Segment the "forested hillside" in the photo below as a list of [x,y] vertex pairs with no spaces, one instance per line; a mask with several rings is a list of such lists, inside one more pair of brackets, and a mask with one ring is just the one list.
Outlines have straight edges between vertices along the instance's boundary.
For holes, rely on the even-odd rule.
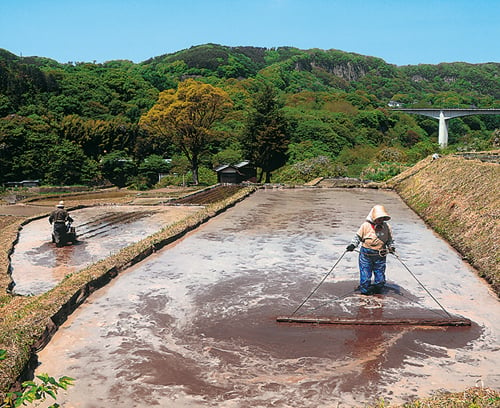
[[[42,57],[20,57],[0,48],[0,183],[36,178],[45,184],[101,184],[107,179],[120,186],[133,184],[136,188],[146,188],[158,181],[158,173],[172,173],[163,182],[176,183],[193,172],[192,146],[188,149],[172,136],[172,127],[162,134],[151,127],[151,107],[158,111],[160,96],[171,95],[171,100],[162,109],[171,108],[186,96],[176,89],[188,79],[210,85],[210,92],[228,96],[223,115],[204,129],[204,144],[196,147],[198,172],[201,183],[214,183],[214,166],[252,159],[277,182],[301,183],[319,176],[359,176],[379,180],[392,176],[423,157],[437,151],[438,122],[433,119],[390,110],[388,103],[398,103],[405,107],[500,108],[500,63],[485,64],[449,63],[436,65],[398,66],[388,64],[379,58],[332,50],[281,48],[231,47],[208,44],[153,58],[137,64],[125,60],[111,61],[101,64],[82,62],[61,63]],[[499,146],[500,115],[478,115],[453,119],[449,123],[449,150],[485,150]],[[270,148],[276,155],[262,157]],[[191,81],[185,92],[193,91]]]

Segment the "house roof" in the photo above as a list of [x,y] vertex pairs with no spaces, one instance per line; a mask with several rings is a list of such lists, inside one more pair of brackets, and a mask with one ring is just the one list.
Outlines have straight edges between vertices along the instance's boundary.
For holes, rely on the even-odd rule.
[[239,163],[234,165],[230,165],[228,164],[222,165],[216,168],[215,169],[216,172],[219,172],[228,168],[239,169],[246,166],[250,164],[250,161],[243,161]]
[[234,166],[234,167],[239,168],[244,167],[250,164],[250,162],[248,161],[243,161],[239,163]]
[[234,167],[235,166],[227,165],[222,165],[214,169],[217,173],[218,172],[230,167]]

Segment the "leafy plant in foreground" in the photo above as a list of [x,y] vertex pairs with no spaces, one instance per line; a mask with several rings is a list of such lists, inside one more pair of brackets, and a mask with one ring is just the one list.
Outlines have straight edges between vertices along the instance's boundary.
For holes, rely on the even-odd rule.
[[[58,391],[61,389],[67,390],[68,386],[73,385],[74,379],[66,376],[61,377],[57,380],[42,372],[41,374],[36,376],[41,382],[37,384],[33,381],[27,381],[22,384],[24,391],[12,392],[7,393],[0,408],[15,408],[27,405],[36,401],[45,401],[49,396],[56,400]],[[0,348],[0,361],[7,359],[7,351]],[[61,405],[54,403],[47,408],[57,408]]]
[[[33,381],[27,381],[22,384],[24,391],[22,392],[11,392],[6,395],[2,408],[15,408],[37,401],[45,401],[49,396],[56,400],[58,391],[62,389],[66,390],[69,386],[73,385],[74,378],[64,376],[57,380],[47,374],[43,373],[36,377],[42,382],[38,384]],[[57,408],[61,406],[56,402],[47,408]]]

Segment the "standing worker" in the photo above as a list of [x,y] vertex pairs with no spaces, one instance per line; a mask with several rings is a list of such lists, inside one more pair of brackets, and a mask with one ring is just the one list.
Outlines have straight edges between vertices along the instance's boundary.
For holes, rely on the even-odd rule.
[[[346,251],[353,251],[361,243],[359,258],[360,281],[359,288],[360,292],[365,295],[370,295],[381,292],[386,282],[385,276],[386,264],[386,256],[388,252],[394,252],[395,250],[391,226],[386,222],[391,218],[388,214],[385,208],[381,205],[375,205],[371,210],[366,219],[360,227],[350,244],[346,247]],[[372,275],[374,275],[374,284],[371,283]]]
[[49,219],[49,223],[53,225],[53,240],[58,248],[64,245],[67,232],[66,221],[73,222],[73,220],[65,209],[64,206],[64,201],[60,201],[56,206],[56,209],[50,214]]

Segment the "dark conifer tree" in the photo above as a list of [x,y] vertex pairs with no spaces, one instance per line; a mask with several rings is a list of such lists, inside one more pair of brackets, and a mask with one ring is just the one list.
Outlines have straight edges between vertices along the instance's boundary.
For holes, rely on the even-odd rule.
[[266,184],[271,181],[271,172],[277,169],[285,164],[287,160],[287,150],[290,139],[288,129],[288,124],[282,110],[283,105],[279,102],[276,90],[268,84],[265,84],[260,91],[258,91],[253,100],[250,112],[247,118],[245,130],[242,140],[242,145],[247,158],[251,160],[255,165],[261,169],[258,182],[261,182],[264,175]]

